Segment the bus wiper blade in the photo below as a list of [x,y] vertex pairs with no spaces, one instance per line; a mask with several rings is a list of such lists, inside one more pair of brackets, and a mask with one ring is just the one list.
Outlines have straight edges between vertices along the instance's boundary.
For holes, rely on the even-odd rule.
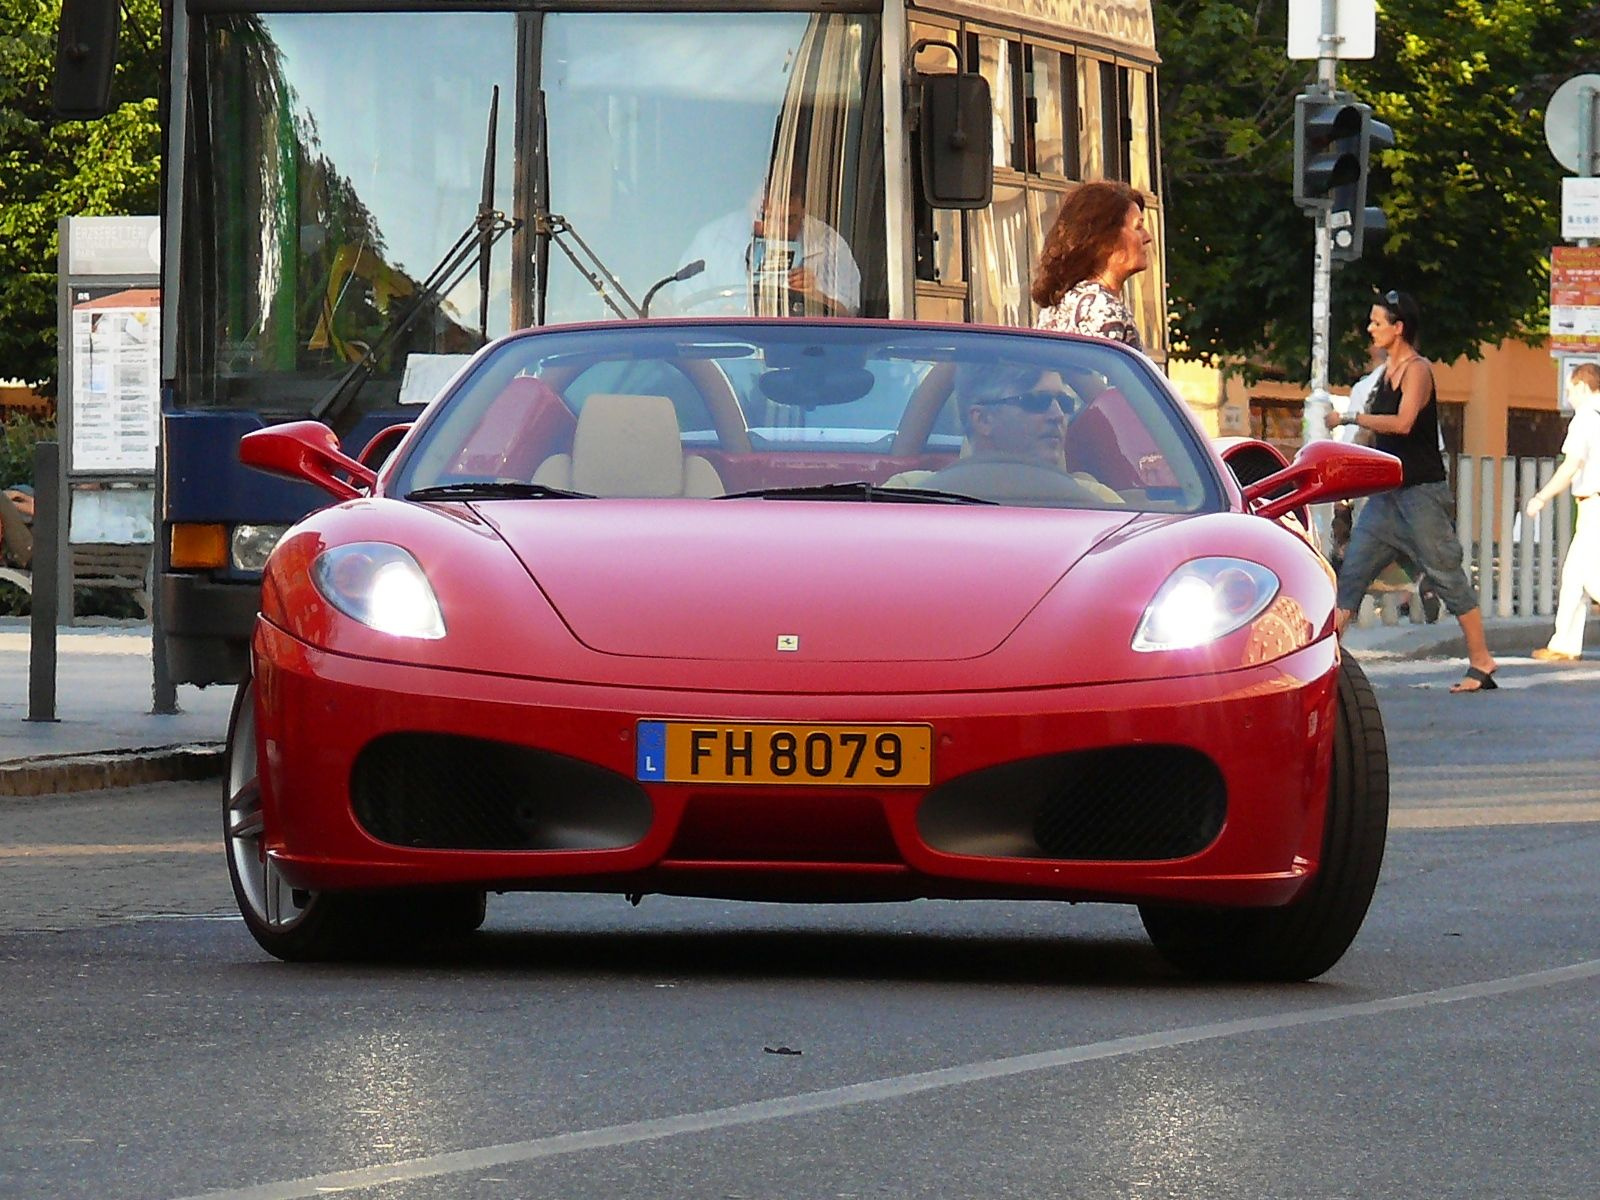
[[[322,399],[312,406],[309,416],[328,425],[343,437],[355,425],[355,415],[352,411],[356,396],[374,372],[381,357],[426,312],[434,311],[466,276],[475,262],[487,262],[493,246],[503,235],[516,227],[517,222],[492,207],[499,87],[494,86],[491,96],[484,176],[485,193],[473,220],[426,278],[418,286],[409,306],[394,313],[375,339]],[[487,341],[486,311],[480,311],[481,336]]]
[[964,494],[912,487],[888,487],[863,481],[853,481],[820,485],[763,488],[727,494],[722,499],[749,498],[815,500],[861,500],[871,502],[993,505],[997,502]]
[[595,498],[590,494],[557,488],[542,484],[507,480],[482,480],[461,482],[416,489],[406,494],[405,499],[415,501],[497,499]]

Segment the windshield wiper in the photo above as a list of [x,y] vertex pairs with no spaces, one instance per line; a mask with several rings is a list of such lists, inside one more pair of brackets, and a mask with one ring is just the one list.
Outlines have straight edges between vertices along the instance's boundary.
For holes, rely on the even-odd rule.
[[542,484],[505,480],[482,480],[461,482],[420,488],[406,494],[405,499],[412,501],[498,499],[595,498],[590,494],[557,488]]
[[888,487],[863,481],[852,481],[832,484],[763,488],[727,494],[721,499],[749,498],[815,500],[861,500],[869,502],[964,504],[992,505],[997,502],[964,494],[912,487]]
[[436,311],[445,296],[464,280],[475,262],[480,265],[480,337],[487,342],[486,269],[494,243],[518,224],[493,207],[499,87],[495,85],[491,95],[482,194],[476,216],[424,281],[418,287],[409,306],[396,312],[365,351],[324,397],[311,407],[310,416],[329,425],[343,437],[355,423],[354,403],[358,393],[374,372],[381,356],[426,312]]
[[[643,306],[636,302],[621,281],[577,231],[565,216],[551,212],[547,206],[550,192],[547,100],[542,86],[535,93],[536,160],[532,226],[535,243],[536,294],[535,299],[536,325],[545,325],[549,282],[549,248],[552,243],[561,251],[594,292],[619,320],[645,318],[654,287]],[[698,273],[690,270],[686,276],[682,271],[662,281],[658,287]],[[627,305],[628,312],[620,305],[614,295]]]

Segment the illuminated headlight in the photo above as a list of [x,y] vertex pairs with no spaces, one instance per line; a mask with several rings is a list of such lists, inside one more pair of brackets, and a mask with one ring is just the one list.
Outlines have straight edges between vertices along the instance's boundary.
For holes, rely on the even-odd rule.
[[1273,572],[1258,564],[1238,559],[1218,557],[1199,559],[1184,564],[1167,579],[1148,606],[1131,645],[1135,651],[1176,650],[1203,646],[1245,626],[1270,604],[1279,591],[1280,581]]
[[237,570],[258,573],[264,570],[268,558],[272,550],[287,531],[288,525],[264,525],[242,524],[235,527],[230,540],[230,557],[233,568]]
[[320,555],[313,564],[312,577],[319,592],[342,613],[378,631],[402,637],[437,639],[444,637],[445,629],[439,604],[419,564],[404,550],[392,544],[369,542],[333,548]]

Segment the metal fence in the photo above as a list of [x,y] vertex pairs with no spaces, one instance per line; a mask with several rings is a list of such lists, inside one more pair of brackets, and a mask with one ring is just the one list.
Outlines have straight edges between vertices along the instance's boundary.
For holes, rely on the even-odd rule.
[[[1525,617],[1554,615],[1559,569],[1571,542],[1574,526],[1574,500],[1566,490],[1532,521],[1522,513],[1527,502],[1554,475],[1554,458],[1500,458],[1463,455],[1456,458],[1452,474],[1456,495],[1456,526],[1465,554],[1468,573],[1478,591],[1481,608],[1486,617]],[[1359,618],[1363,625],[1378,620],[1394,624],[1407,597],[1393,592],[1371,595]],[[1411,620],[1422,621],[1421,604],[1410,603]]]
[[1483,612],[1490,616],[1551,616],[1555,610],[1559,567],[1570,545],[1574,527],[1574,500],[1566,490],[1532,521],[1522,514],[1525,503],[1555,474],[1554,458],[1481,458],[1463,455],[1456,462],[1457,527],[1478,591]]

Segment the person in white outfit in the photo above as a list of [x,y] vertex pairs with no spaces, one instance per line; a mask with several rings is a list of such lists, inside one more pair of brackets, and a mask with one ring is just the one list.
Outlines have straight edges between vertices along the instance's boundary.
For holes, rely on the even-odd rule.
[[860,310],[860,272],[846,241],[831,226],[805,212],[803,189],[794,187],[785,192],[759,191],[748,207],[722,216],[699,230],[682,256],[684,264],[702,261],[704,279],[695,279],[686,299],[669,297],[665,305],[687,315],[804,315],[853,316]]
[[1533,651],[1533,658],[1546,662],[1571,662],[1581,658],[1589,598],[1600,600],[1600,364],[1586,363],[1575,368],[1569,378],[1569,391],[1574,411],[1562,448],[1563,460],[1550,481],[1529,500],[1525,510],[1529,519],[1537,515],[1560,492],[1570,486],[1578,507],[1576,531],[1562,566],[1555,630],[1547,646]]

